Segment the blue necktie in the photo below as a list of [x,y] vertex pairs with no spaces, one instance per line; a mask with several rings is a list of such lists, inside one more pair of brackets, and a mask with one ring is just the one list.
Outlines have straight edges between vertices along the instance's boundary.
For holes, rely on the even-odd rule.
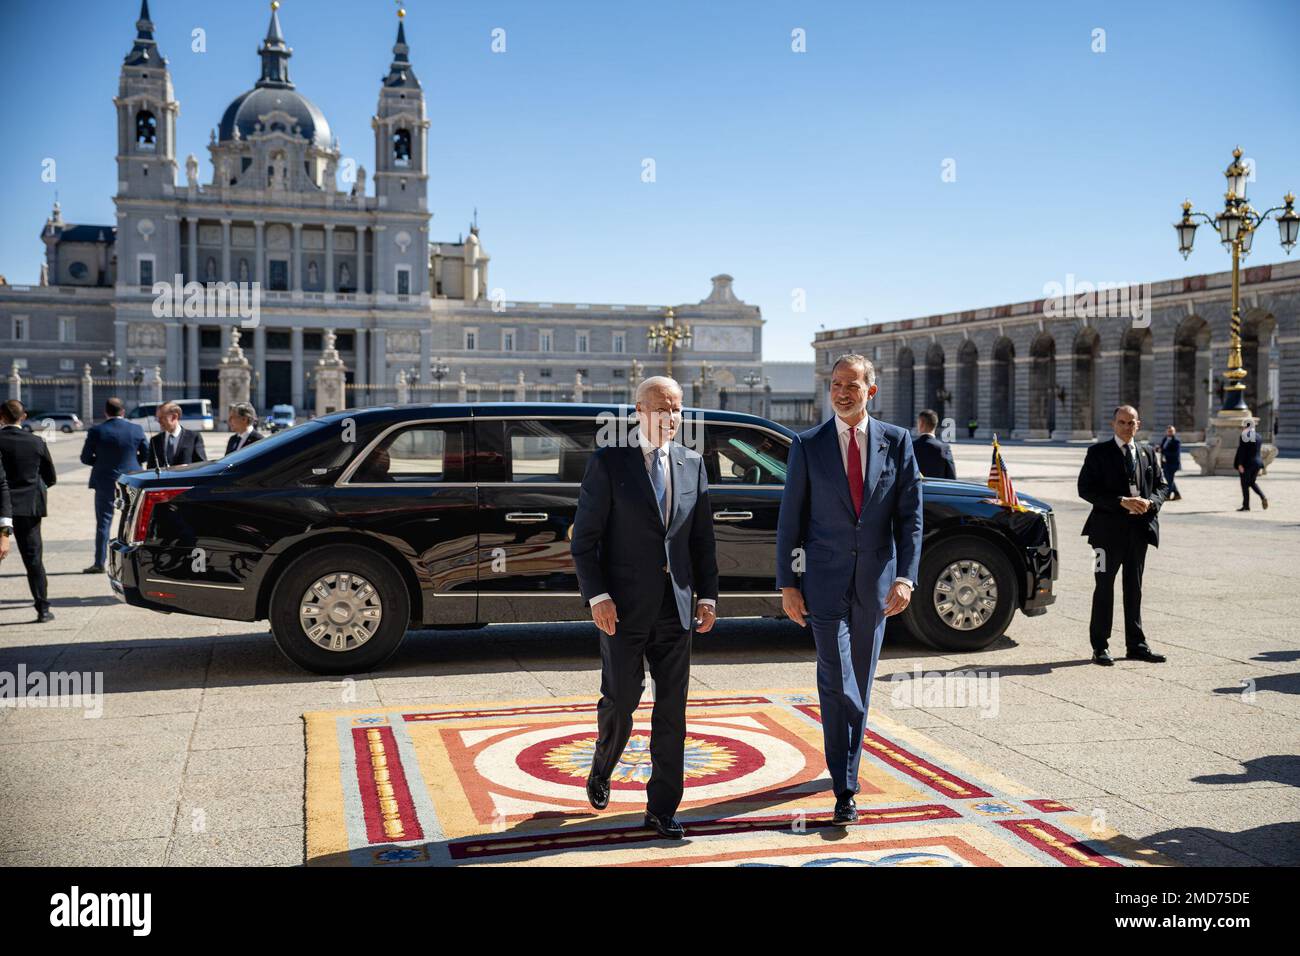
[[662,519],[666,527],[668,521],[667,510],[666,478],[662,454],[662,449],[654,449],[652,453],[654,457],[654,462],[651,469],[651,480]]

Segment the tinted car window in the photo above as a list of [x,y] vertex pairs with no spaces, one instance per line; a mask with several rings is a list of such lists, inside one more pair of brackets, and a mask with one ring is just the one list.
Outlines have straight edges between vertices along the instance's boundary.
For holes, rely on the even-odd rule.
[[510,480],[517,482],[580,482],[591,454],[595,449],[598,424],[594,419],[542,419],[529,421],[510,422],[506,424],[506,450]]
[[784,440],[763,430],[739,424],[711,423],[703,428],[706,470],[710,484],[747,484],[751,485],[784,484],[789,446]]
[[466,429],[459,423],[446,424],[426,423],[398,429],[389,434],[367,455],[349,479],[349,483],[421,483],[466,480]]

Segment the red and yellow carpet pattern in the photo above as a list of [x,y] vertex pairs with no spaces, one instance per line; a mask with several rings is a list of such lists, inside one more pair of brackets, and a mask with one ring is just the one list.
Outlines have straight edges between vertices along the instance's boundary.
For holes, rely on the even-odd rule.
[[666,841],[642,826],[649,761],[650,701],[643,703],[628,747],[612,781],[609,807],[594,812],[585,798],[585,780],[596,735],[593,698],[309,713],[307,721],[307,855],[309,865],[414,866],[442,865],[775,866],[1051,866],[1096,867],[1170,865],[1159,853],[1098,824],[1086,811],[1045,798],[873,710],[860,773],[859,819],[846,827],[833,824],[816,695],[802,691],[697,698],[689,701],[684,799],[678,815],[688,834],[684,841]]

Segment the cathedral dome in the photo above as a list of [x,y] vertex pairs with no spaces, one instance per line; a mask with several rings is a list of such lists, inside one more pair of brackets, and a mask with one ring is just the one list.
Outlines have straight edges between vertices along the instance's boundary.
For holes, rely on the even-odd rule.
[[293,122],[297,124],[299,135],[321,148],[330,148],[331,132],[328,122],[318,107],[293,88],[255,87],[239,96],[228,106],[221,119],[218,134],[220,141],[234,140],[234,131],[238,129],[240,138],[247,138],[255,132],[259,118],[275,110],[287,113],[293,120],[284,131],[292,133]]
[[[295,89],[288,72],[288,61],[292,54],[284,39],[278,18],[278,2],[273,2],[271,19],[266,36],[258,52],[262,62],[261,76],[253,88],[237,97],[226,109],[220,123],[218,135],[220,141],[234,140],[236,129],[240,138],[246,138],[255,133],[261,117],[278,110],[287,114],[292,120],[283,131],[291,134],[296,123],[300,135],[319,147],[328,149],[331,144],[331,132],[323,113],[309,100]],[[273,120],[269,128],[277,128]]]

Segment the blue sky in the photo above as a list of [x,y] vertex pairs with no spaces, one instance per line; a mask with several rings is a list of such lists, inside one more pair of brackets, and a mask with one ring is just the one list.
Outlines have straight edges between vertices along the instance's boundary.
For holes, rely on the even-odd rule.
[[[1178,256],[1172,223],[1185,196],[1207,211],[1222,201],[1224,168],[1237,142],[1258,165],[1251,198],[1259,208],[1300,187],[1300,101],[1296,47],[1300,2],[969,2],[525,2],[410,3],[405,21],[413,60],[429,109],[431,237],[455,240],[478,207],[482,241],[493,258],[491,279],[510,299],[665,304],[702,299],[717,271],[733,274],[738,296],[764,309],[765,358],[810,359],[814,331],[1036,298],[1052,280],[1144,281],[1225,269],[1229,259],[1204,231],[1189,261]],[[139,0],[0,0],[0,130],[0,271],[13,283],[35,282],[43,252],[37,236],[57,190],[66,220],[112,224],[117,70],[133,39]],[[284,0],[280,10],[295,85],[323,110],[345,154],[374,169],[370,123],[396,31],[396,5],[378,0]],[[208,136],[227,104],[258,77],[256,48],[270,18],[267,2],[153,0],[150,9],[180,104],[178,157],[194,152],[209,180]],[[1284,260],[1273,226],[1257,239],[1251,264]],[[57,158],[58,183],[40,180],[44,157]],[[206,30],[207,52],[190,52],[193,29]],[[806,53],[791,52],[791,30],[806,32]],[[656,182],[642,183],[642,160],[655,159]],[[505,30],[506,52],[491,52],[495,28]],[[1093,52],[1093,30],[1105,30],[1105,53]],[[794,311],[795,290],[805,290],[806,312]],[[947,159],[955,162],[956,180],[941,178]],[[1224,66],[1229,44],[1240,65]]]

